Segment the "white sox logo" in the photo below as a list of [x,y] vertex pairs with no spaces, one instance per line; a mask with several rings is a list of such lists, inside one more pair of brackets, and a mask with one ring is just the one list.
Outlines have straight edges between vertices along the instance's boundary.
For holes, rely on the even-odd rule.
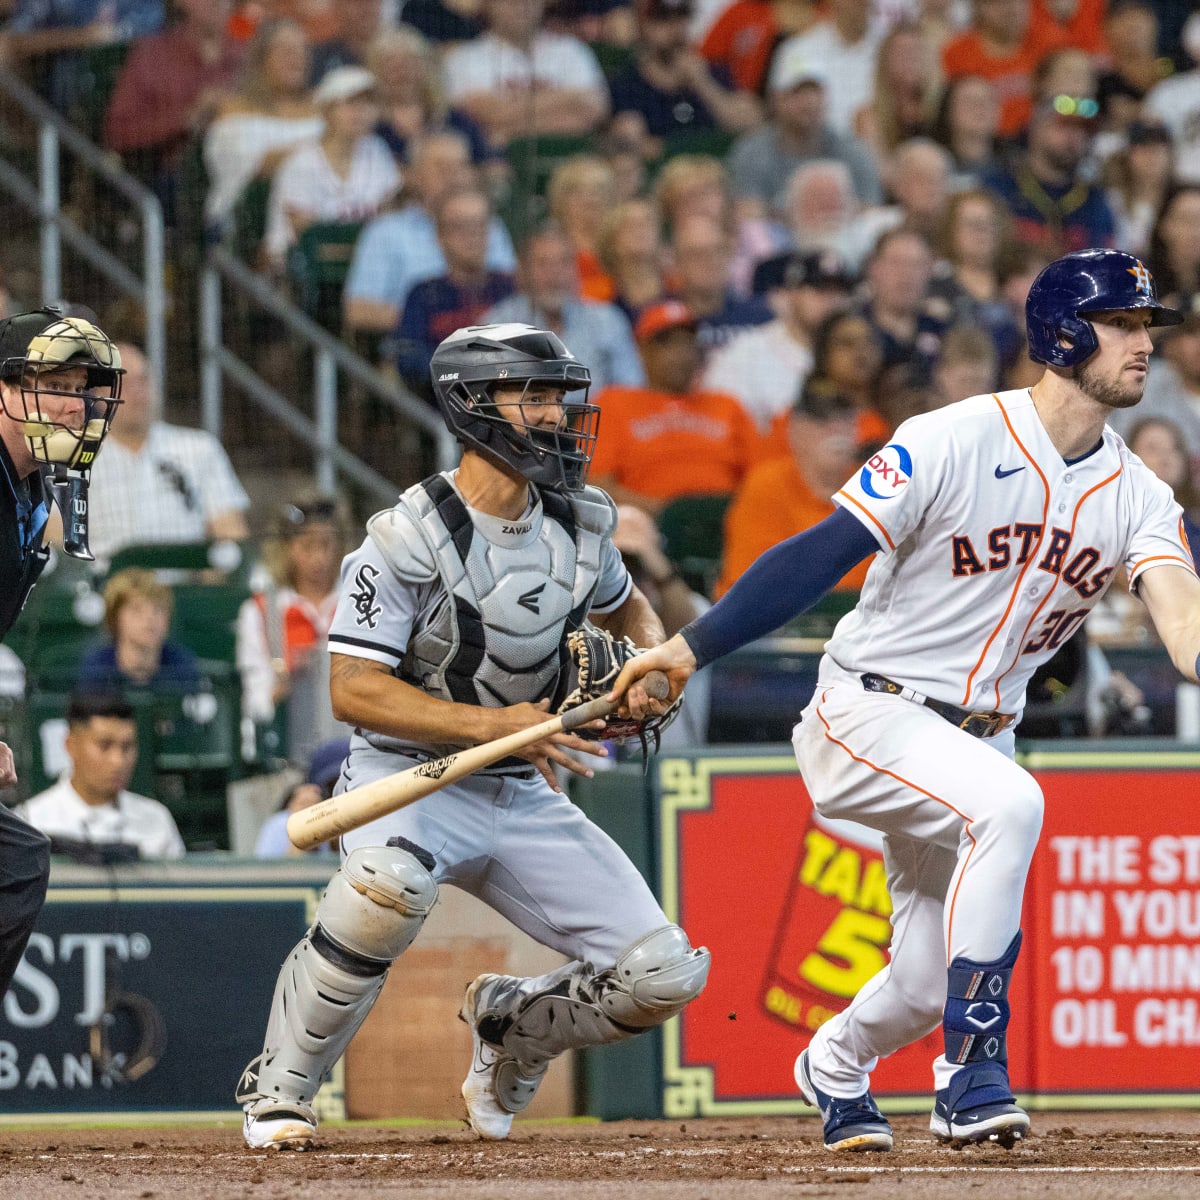
[[373,580],[380,575],[380,571],[368,562],[360,566],[355,576],[355,584],[358,589],[351,597],[357,614],[356,625],[365,625],[372,630],[376,628],[378,617],[382,611],[380,606],[376,604],[377,590]]
[[452,758],[445,757],[420,764],[415,770],[413,774],[439,780],[451,764]]

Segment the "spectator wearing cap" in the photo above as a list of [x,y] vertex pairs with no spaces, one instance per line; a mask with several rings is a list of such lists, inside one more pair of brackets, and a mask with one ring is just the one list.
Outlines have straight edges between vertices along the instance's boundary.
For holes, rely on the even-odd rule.
[[822,64],[827,80],[826,120],[832,129],[847,136],[853,134],[856,114],[873,102],[876,60],[882,37],[881,27],[870,19],[871,0],[829,0],[827,7],[829,16],[816,22],[811,28],[782,42],[775,55],[792,54]]
[[1106,195],[1116,223],[1115,245],[1139,257],[1148,254],[1153,223],[1170,189],[1174,171],[1174,148],[1171,136],[1166,126],[1154,118],[1140,118],[1130,123],[1125,134],[1126,145],[1103,164]]
[[763,117],[758,99],[748,92],[739,91],[727,71],[721,66],[714,67],[689,44],[689,23],[693,14],[693,0],[635,0],[634,9],[638,27],[634,61],[609,82],[615,134],[637,141],[647,162],[659,158],[664,138],[677,132],[723,130],[738,134],[756,126]]
[[700,51],[711,64],[726,68],[737,87],[760,96],[764,91],[772,53],[783,38],[809,30],[817,19],[819,5],[813,0],[736,0],[721,12],[704,36]]
[[401,178],[395,159],[384,141],[372,132],[378,116],[374,76],[361,66],[337,66],[324,75],[313,96],[325,124],[320,138],[295,148],[281,164],[273,177],[264,245],[269,261],[280,266],[288,249],[308,226],[317,223],[359,223],[375,215],[399,189]]
[[878,204],[882,197],[880,182],[871,153],[859,140],[831,129],[825,117],[828,75],[823,65],[804,53],[803,47],[782,47],[772,62],[767,84],[771,118],[760,128],[741,136],[732,149],[727,160],[737,196],[746,216],[779,215],[784,207],[788,180],[799,165],[818,159],[833,159],[845,162],[853,178],[856,196],[864,203]]
[[[1149,374],[1142,401],[1134,409],[1113,410],[1108,422],[1122,437],[1126,437],[1135,423],[1146,418],[1162,418],[1173,422],[1181,429],[1194,472],[1200,472],[1200,296],[1192,296],[1185,309],[1185,319],[1181,324],[1163,330],[1157,342],[1154,367]],[[1200,551],[1200,545],[1193,545],[1193,551]]]
[[484,35],[448,51],[442,67],[448,101],[469,113],[485,130],[494,144],[504,146],[514,137],[547,134],[585,134],[594,131],[609,113],[608,91],[604,75],[592,50],[576,37],[542,31],[543,0],[484,0],[483,12],[488,28]]
[[770,435],[779,419],[789,412],[813,366],[812,346],[815,332],[833,311],[848,304],[854,280],[847,266],[834,252],[792,254],[783,272],[783,287],[779,297],[780,316],[770,322],[738,334],[710,356],[702,378],[705,389],[733,394],[751,415],[761,434]]
[[[725,517],[722,566],[715,594],[721,596],[760,555],[773,546],[819,523],[834,512],[832,497],[859,464],[856,406],[829,380],[815,377],[808,379],[787,415],[785,452],[756,464],[738,488]],[[870,560],[864,560],[839,581],[835,590],[857,590],[862,587]]]
[[331,70],[348,66],[365,66],[371,42],[388,26],[383,14],[383,0],[339,0],[330,6],[336,18],[337,28],[333,35],[315,42],[312,48],[310,68],[310,82],[317,86]]
[[1016,154],[1008,164],[983,173],[981,184],[1001,198],[1013,217],[1015,238],[1042,245],[1051,257],[1090,247],[1109,247],[1115,244],[1115,221],[1103,189],[1086,178],[1081,170],[1090,151],[1098,107],[1092,98],[1061,95],[1039,102],[1029,123],[1026,149]]
[[670,247],[673,259],[676,296],[686,305],[697,323],[700,349],[707,355],[743,330],[764,324],[772,319],[771,310],[761,296],[741,297],[733,289],[734,237],[729,228],[716,217],[697,214],[678,219],[672,230]]
[[123,156],[125,166],[154,189],[163,203],[168,224],[174,224],[174,201],[180,165],[190,138],[206,125],[223,91],[234,85],[244,57],[244,46],[231,38],[227,30],[232,0],[174,0],[178,18],[168,29],[135,40],[118,75],[104,117],[103,144]]
[[942,68],[948,81],[964,76],[979,76],[994,82],[1001,102],[999,133],[1005,137],[1016,136],[1028,123],[1033,106],[1032,77],[1035,66],[1044,55],[1062,45],[1062,34],[1053,23],[1032,21],[1031,0],[972,0],[972,25],[943,47]]
[[590,371],[592,390],[598,393],[610,386],[643,386],[646,380],[628,317],[613,304],[581,299],[574,250],[565,232],[555,225],[545,225],[528,235],[520,250],[516,279],[518,292],[490,309],[483,318],[486,323],[523,323],[554,331]]
[[647,306],[634,327],[646,370],[647,384],[644,388],[610,388],[596,397],[603,416],[591,468],[593,482],[609,493],[618,504],[633,504],[657,517],[669,501],[689,494],[731,494],[753,464],[765,456],[768,446],[739,402],[728,394],[692,389],[703,356],[698,343],[696,318],[681,301],[669,300]]
[[[289,788],[284,796],[279,810],[270,816],[260,829],[254,848],[254,858],[277,858],[295,856],[305,853],[294,846],[287,835],[287,822],[291,815],[330,797],[339,778],[343,764],[349,753],[349,738],[340,738],[324,742],[313,751],[304,781]],[[307,853],[331,852],[334,847],[330,844],[324,844]]]
[[429,366],[436,345],[459,328],[480,324],[486,311],[514,292],[513,275],[488,268],[489,229],[492,215],[489,196],[475,185],[453,189],[440,199],[434,210],[437,238],[446,261],[446,274],[417,284],[409,292],[397,331],[396,364],[404,381],[416,393],[433,403]]
[[263,545],[264,577],[252,596],[242,603],[237,619],[236,659],[242,682],[242,716],[262,726],[274,720],[277,705],[290,694],[294,674],[321,650],[334,612],[341,561],[348,547],[350,519],[343,500],[314,491],[302,494],[281,507],[273,517],[270,536]]
[[1188,18],[1181,35],[1182,47],[1195,66],[1157,84],[1145,97],[1145,111],[1162,121],[1171,132],[1176,148],[1176,178],[1181,182],[1200,183],[1200,12],[1193,12]]

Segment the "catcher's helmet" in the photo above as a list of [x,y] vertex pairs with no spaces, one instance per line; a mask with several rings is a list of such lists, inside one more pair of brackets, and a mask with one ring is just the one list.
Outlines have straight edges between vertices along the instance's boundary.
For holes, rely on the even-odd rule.
[[[22,423],[25,438],[36,462],[88,469],[109,428],[119,398],[122,369],[119,351],[110,339],[91,322],[80,317],[66,317],[57,309],[48,307],[38,311],[19,314],[0,321],[0,379],[21,393],[21,411],[12,412],[0,392],[0,405],[8,416]],[[43,411],[41,396],[77,394],[58,391],[50,377],[56,372],[75,367],[86,368],[86,392],[80,397],[84,405],[84,420],[79,429],[49,418]]]
[[1183,321],[1182,313],[1158,304],[1152,275],[1140,259],[1121,251],[1109,249],[1088,249],[1063,256],[1045,267],[1031,286],[1026,303],[1026,320],[1030,359],[1066,369],[1082,363],[1100,347],[1092,324],[1084,318],[1084,313],[1150,309],[1152,326],[1174,325]]
[[[531,482],[552,489],[576,491],[584,487],[595,442],[600,408],[586,402],[590,375],[553,332],[518,323],[472,326],[456,331],[440,343],[431,359],[432,384],[446,423],[459,441],[514,469]],[[565,390],[562,419],[555,428],[510,422],[499,412],[493,396],[497,385],[526,387],[543,383]],[[571,400],[569,393],[584,391],[582,400]]]

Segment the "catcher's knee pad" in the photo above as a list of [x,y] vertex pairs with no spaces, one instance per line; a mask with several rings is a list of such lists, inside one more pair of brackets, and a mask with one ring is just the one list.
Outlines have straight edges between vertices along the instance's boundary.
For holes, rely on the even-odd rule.
[[364,847],[350,854],[331,880],[319,904],[315,924],[285,962],[277,981],[261,1063],[248,1069],[258,1077],[243,1092],[308,1103],[365,1018],[378,995],[391,962],[411,944],[436,899],[438,889],[429,870],[434,861],[420,847]]
[[437,886],[430,872],[434,864],[432,857],[416,845],[393,838],[393,844],[360,848],[349,854],[331,880],[317,910],[317,926],[336,943],[351,953],[389,964],[412,943],[437,898]]
[[948,969],[947,997],[943,1017],[945,1055],[948,1062],[960,1065],[975,1062],[993,1062],[1003,1064],[1007,1062],[1006,1032],[1010,1017],[1008,994],[1013,969],[1019,953],[1022,935],[1019,930],[1001,957],[991,962],[979,962],[960,956],[953,959]]
[[637,941],[619,956],[613,968],[600,977],[607,977],[601,996],[602,1007],[609,1017],[620,1024],[638,1029],[655,1026],[675,1015],[700,994],[706,982],[712,958],[706,948],[693,949],[685,932],[678,925],[668,925],[656,930]]
[[507,996],[497,990],[491,1020],[480,1022],[480,1033],[485,1039],[503,1047],[521,1063],[535,1069],[564,1051],[625,1040],[674,1016],[703,990],[711,961],[707,948],[693,949],[682,929],[672,924],[645,936],[624,952],[611,969],[596,973],[586,964],[572,964],[537,980],[514,980]]

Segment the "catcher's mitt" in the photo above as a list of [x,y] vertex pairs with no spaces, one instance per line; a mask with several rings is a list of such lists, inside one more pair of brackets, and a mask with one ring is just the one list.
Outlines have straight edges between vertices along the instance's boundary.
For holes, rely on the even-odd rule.
[[[627,638],[618,639],[606,631],[586,623],[569,634],[566,641],[568,661],[557,693],[561,698],[555,710],[562,713],[607,693],[626,661],[642,652]],[[609,740],[620,743],[639,738],[645,751],[652,744],[656,751],[661,733],[675,718],[683,701],[681,694],[662,714],[638,720],[613,714],[606,718],[604,729],[580,729],[573,731],[579,736],[592,740]]]

